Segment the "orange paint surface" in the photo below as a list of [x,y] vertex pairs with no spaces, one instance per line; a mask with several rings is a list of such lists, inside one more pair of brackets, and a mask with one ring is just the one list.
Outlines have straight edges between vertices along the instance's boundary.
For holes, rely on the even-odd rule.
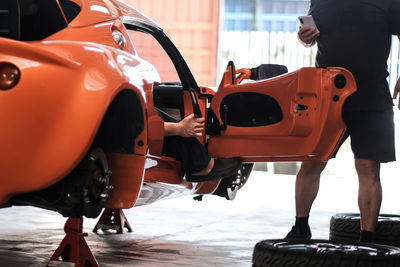
[[[164,130],[162,121],[155,109],[153,89],[160,85],[163,72],[154,67],[150,53],[138,41],[138,45],[131,38],[131,32],[136,30],[164,38],[161,28],[153,21],[135,9],[118,1],[110,0],[74,0],[81,7],[81,12],[68,26],[44,39],[27,42],[0,38],[0,63],[13,63],[21,73],[19,84],[8,90],[0,90],[0,125],[0,171],[0,205],[5,205],[11,196],[47,188],[62,180],[79,164],[91,148],[111,104],[121,92],[128,92],[135,97],[138,111],[144,124],[133,140],[129,140],[129,151],[107,152],[107,160],[112,171],[111,180],[112,189],[106,207],[119,209],[132,207],[136,204],[146,204],[165,197],[186,194],[211,194],[219,187],[220,180],[192,184],[185,180],[181,163],[162,154]],[[240,82],[247,79],[250,73],[248,69],[240,80],[234,66],[229,66],[216,93],[208,87],[198,87],[185,63],[173,45],[164,39],[180,74],[183,106],[179,106],[186,117],[194,111],[188,89],[195,88],[200,110],[207,121],[207,128],[199,140],[206,145],[212,157],[240,157],[244,162],[279,161],[328,160],[346,129],[340,116],[344,100],[357,89],[352,74],[342,68],[306,68],[266,80],[250,83]],[[177,1],[184,10],[191,9],[191,13],[182,12],[179,21],[170,13],[166,1],[158,0],[159,8],[152,11],[169,21],[181,35],[175,35],[188,59],[202,67],[193,69],[199,80],[212,86],[216,64],[211,51],[215,51],[216,39],[215,25],[218,1],[196,1],[197,5],[191,6],[187,0]],[[269,124],[257,125],[259,114],[253,113],[274,101],[282,113],[282,119]],[[241,107],[240,101],[224,114],[224,107],[233,94],[245,98],[249,93],[255,95],[249,105]],[[344,88],[338,88],[334,82],[340,76],[346,80]],[[150,1],[136,1],[145,10],[150,10]],[[123,110],[122,118],[131,118],[131,109]],[[234,125],[244,117],[247,125]],[[113,33],[126,43],[118,44]],[[269,102],[258,102],[262,98],[274,99]],[[124,134],[113,128],[107,131],[115,131],[124,138]],[[145,61],[140,54],[150,55]],[[203,70],[211,71],[204,75]]]

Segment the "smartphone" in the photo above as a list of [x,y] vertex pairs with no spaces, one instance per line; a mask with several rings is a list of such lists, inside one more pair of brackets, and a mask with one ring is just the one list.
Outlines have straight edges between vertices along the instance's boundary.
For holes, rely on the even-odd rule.
[[308,27],[317,29],[317,27],[313,18],[312,15],[307,15],[305,16],[299,16],[298,18],[300,22],[301,26],[308,26]]

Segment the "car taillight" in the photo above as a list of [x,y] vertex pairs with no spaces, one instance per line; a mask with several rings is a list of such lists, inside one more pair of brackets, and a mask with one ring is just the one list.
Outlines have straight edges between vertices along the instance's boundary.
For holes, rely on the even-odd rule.
[[4,63],[0,63],[0,90],[8,90],[16,86],[18,83],[20,79],[20,70],[14,65],[10,63],[2,62]]

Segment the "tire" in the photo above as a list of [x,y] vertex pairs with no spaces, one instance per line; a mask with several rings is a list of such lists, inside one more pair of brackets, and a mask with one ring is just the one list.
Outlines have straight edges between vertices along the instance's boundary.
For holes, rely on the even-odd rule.
[[[333,241],[358,241],[360,234],[360,214],[356,213],[341,213],[335,215],[331,217],[330,224],[330,230],[329,239]],[[400,246],[400,215],[382,214],[378,217],[378,221],[374,236],[374,240],[376,243],[394,246]]]
[[345,242],[339,243],[326,240],[295,240],[274,239],[270,240],[264,240],[257,243],[254,249],[252,262],[254,267],[396,267],[400,266],[400,248],[376,244],[358,243],[359,242],[351,243]]

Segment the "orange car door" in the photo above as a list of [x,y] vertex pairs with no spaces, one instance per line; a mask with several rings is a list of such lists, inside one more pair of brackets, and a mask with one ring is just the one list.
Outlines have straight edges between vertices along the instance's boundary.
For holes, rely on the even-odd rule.
[[347,97],[356,91],[356,85],[352,74],[347,70],[340,68],[303,68],[296,71],[258,82],[245,82],[239,83],[241,79],[232,63],[225,72],[221,83],[211,102],[208,117],[207,129],[209,134],[208,149],[211,155],[215,157],[241,157],[246,161],[285,161],[328,160],[337,146],[346,129],[341,116],[342,106]]

